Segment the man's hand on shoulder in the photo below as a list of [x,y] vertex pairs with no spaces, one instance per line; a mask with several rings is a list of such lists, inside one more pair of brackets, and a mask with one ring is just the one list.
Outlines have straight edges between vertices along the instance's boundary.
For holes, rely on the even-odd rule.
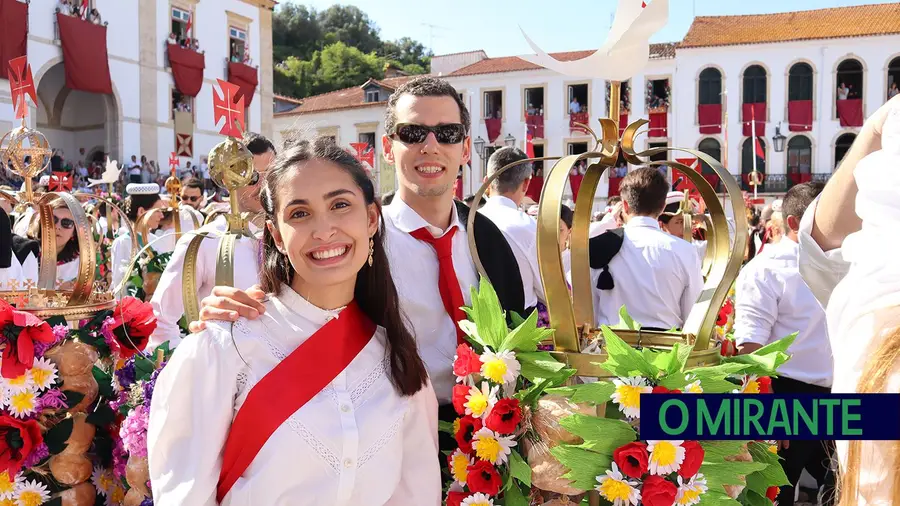
[[249,319],[255,319],[265,312],[265,307],[263,303],[266,294],[256,285],[245,291],[225,286],[215,286],[210,295],[201,301],[200,320],[189,323],[189,329],[191,333],[198,333],[206,328],[205,321],[214,320],[234,321],[241,317]]

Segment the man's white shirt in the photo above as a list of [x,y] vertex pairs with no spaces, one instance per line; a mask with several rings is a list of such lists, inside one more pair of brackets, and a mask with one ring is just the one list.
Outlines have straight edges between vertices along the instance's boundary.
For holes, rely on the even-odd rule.
[[596,288],[601,269],[591,269],[591,283],[594,302],[596,325],[619,323],[619,310],[623,305],[634,320],[645,327],[664,329],[681,328],[703,289],[700,259],[693,245],[661,230],[655,218],[637,216],[630,218],[624,229],[624,240],[620,250],[609,263],[608,269],[614,281],[614,289],[600,290]]
[[536,238],[537,230],[537,225],[535,220],[520,210],[512,200],[504,196],[494,196],[478,211],[488,218],[499,228],[510,245],[517,262],[522,280],[525,308],[534,308],[539,300],[543,301],[544,297],[537,256]]

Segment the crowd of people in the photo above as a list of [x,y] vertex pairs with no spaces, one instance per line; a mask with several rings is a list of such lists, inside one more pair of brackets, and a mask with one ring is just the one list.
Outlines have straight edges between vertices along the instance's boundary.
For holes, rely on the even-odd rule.
[[59,12],[65,15],[77,17],[87,20],[95,24],[103,24],[102,18],[98,10],[89,6],[87,1],[75,0],[60,0],[57,8]]
[[[210,173],[205,159],[178,170],[186,215],[172,216],[154,163],[132,156],[125,166],[128,220],[147,222],[169,259],[149,299],[159,323],[149,342],[150,349],[166,343],[177,350],[158,377],[150,408],[148,435],[150,480],[155,504],[272,504],[312,496],[333,504],[437,505],[442,502],[441,467],[457,441],[438,432],[438,422],[455,420],[453,359],[464,336],[458,323],[480,280],[467,236],[470,207],[453,196],[459,168],[469,161],[470,114],[454,87],[440,78],[424,76],[398,87],[386,104],[384,158],[396,167],[399,189],[381,200],[360,162],[328,137],[290,137],[280,147],[254,133],[245,138],[257,178],[235,194],[249,232],[233,244],[233,286],[217,286],[219,239],[230,223],[203,206]],[[897,199],[900,178],[893,169],[900,158],[900,98],[895,98],[868,120],[827,187],[814,182],[795,185],[779,200],[760,212],[749,208],[751,227],[744,265],[735,284],[734,340],[739,354],[747,354],[788,335],[798,333],[773,388],[780,393],[877,392],[898,390],[895,366],[900,355],[897,268],[892,260]],[[686,204],[659,169],[640,166],[624,173],[619,193],[591,223],[588,250],[595,326],[618,324],[622,306],[645,330],[681,329],[702,291],[706,230],[685,231]],[[546,298],[537,257],[537,225],[527,193],[535,172],[523,151],[505,146],[488,159],[488,175],[519,161],[494,179],[474,218],[474,246],[505,312],[546,314]],[[900,504],[900,484],[895,473],[900,443],[794,441],[778,445],[790,486],[780,488],[779,505],[793,505],[804,469],[813,478],[821,504]],[[195,254],[196,299],[201,301],[200,319],[184,328],[184,274],[189,242],[196,233],[209,233]],[[64,208],[54,212],[60,266],[70,260],[73,219]],[[570,237],[574,209],[562,206],[558,243],[564,269],[571,282]],[[127,230],[120,230],[113,244],[113,275],[122,277],[131,259]],[[170,232],[179,218],[185,236],[176,241]],[[585,353],[596,349],[598,343],[583,343]],[[197,212],[208,224],[190,223]]]

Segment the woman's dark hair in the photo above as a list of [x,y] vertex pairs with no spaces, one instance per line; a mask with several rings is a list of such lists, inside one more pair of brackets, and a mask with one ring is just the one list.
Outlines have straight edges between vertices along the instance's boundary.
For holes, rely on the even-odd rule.
[[[73,234],[71,238],[57,255],[56,259],[58,264],[67,263],[74,260],[79,257],[80,247],[77,232],[77,230],[73,230]],[[31,219],[27,235],[30,238],[40,242],[42,241],[42,228],[40,224],[40,214],[36,211]],[[61,201],[56,201],[50,204],[53,209],[62,208],[67,206]]]
[[563,203],[561,206],[561,214],[560,212],[561,219],[566,225],[570,230],[573,226],[574,214],[573,210]]
[[139,209],[143,208],[146,211],[153,207],[154,204],[161,199],[160,195],[157,193],[152,194],[143,194],[129,195],[126,199],[124,205],[126,214],[129,220],[133,223],[137,221]]
[[[423,362],[418,354],[416,342],[406,326],[399,307],[399,298],[392,278],[384,244],[384,226],[381,220],[374,237],[373,265],[365,264],[358,274],[354,294],[355,300],[364,313],[375,323],[385,328],[387,338],[386,353],[390,360],[391,379],[394,386],[401,395],[413,395],[427,383],[427,373]],[[314,160],[323,160],[338,166],[347,172],[362,191],[366,204],[375,204],[380,215],[381,209],[375,194],[374,186],[359,161],[326,137],[318,137],[311,141],[303,140],[295,141],[277,156],[267,172],[260,194],[261,203],[268,221],[275,223],[278,206],[276,189],[281,187],[285,178],[301,164]],[[288,257],[277,249],[274,238],[266,226],[263,233],[264,249],[264,259],[260,274],[261,288],[268,293],[280,293],[283,284],[290,285],[295,274]]]

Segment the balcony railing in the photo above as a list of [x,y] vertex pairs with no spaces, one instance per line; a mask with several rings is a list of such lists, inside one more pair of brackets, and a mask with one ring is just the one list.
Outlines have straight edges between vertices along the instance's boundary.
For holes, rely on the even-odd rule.
[[[795,185],[809,181],[821,183],[825,184],[832,177],[832,173],[823,173],[801,174],[794,173],[790,174],[766,174],[761,185],[758,187],[757,192],[774,193],[778,193],[785,192]],[[744,191],[753,192],[753,186],[749,184],[746,174],[742,174],[741,179],[741,186]]]

